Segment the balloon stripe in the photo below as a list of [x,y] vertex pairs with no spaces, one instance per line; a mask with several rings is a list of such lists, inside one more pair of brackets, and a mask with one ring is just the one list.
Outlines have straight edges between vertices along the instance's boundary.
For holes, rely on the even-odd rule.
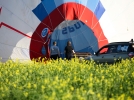
[[1,29],[2,25],[14,31],[15,31],[20,34],[29,38],[30,38],[32,37],[28,35],[14,28],[13,27],[2,22],[1,21],[0,27]]
[[75,3],[77,7],[77,3],[78,5],[82,5],[84,6],[90,10],[95,14],[96,17],[97,15],[98,20],[100,19],[105,10],[100,0],[94,0],[94,2],[93,2],[90,0],[84,0],[82,1],[78,0],[80,1],[74,0],[64,0],[64,2],[52,0],[48,0],[48,1],[43,0],[34,10],[33,8],[33,13],[37,16],[40,21],[44,21],[42,20],[44,19],[57,8],[62,5],[64,5],[68,3]]
[[94,13],[96,16],[98,20],[99,20],[105,11],[105,9],[100,1],[99,2],[94,12]]
[[36,8],[32,10],[35,15],[39,17],[38,18],[40,21],[45,20],[43,19],[47,17],[49,13],[48,14],[42,3],[40,3]]

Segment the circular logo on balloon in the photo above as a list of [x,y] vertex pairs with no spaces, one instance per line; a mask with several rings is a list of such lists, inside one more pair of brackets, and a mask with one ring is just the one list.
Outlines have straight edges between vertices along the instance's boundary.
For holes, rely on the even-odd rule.
[[48,32],[48,28],[44,28],[42,31],[41,36],[44,37],[46,36]]

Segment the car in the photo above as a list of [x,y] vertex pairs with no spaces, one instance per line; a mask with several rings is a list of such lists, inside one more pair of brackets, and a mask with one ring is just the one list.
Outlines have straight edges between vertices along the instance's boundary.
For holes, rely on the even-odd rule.
[[121,61],[122,59],[126,60],[124,59],[129,59],[133,57],[134,57],[134,43],[132,38],[131,41],[127,42],[113,42],[106,45],[102,47],[96,52],[92,55],[90,55],[84,58],[86,60],[92,60],[96,62],[97,63],[104,63],[113,64],[113,63]]

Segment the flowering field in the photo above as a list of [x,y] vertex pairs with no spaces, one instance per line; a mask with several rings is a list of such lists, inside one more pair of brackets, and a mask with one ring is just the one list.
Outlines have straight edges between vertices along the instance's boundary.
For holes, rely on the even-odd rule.
[[12,62],[14,61],[9,60],[5,63],[0,62],[0,100],[134,100],[134,58],[130,61],[127,60],[122,62],[118,64],[110,65],[104,64],[106,65],[98,65],[93,62],[83,62],[79,63],[78,59],[73,59],[70,61],[63,60],[49,61],[45,63],[41,62],[34,62],[34,61],[22,63],[18,61]]

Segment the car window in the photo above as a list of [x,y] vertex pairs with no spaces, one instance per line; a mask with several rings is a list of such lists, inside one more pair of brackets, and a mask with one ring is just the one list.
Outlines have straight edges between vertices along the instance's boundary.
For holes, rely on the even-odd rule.
[[105,54],[113,53],[117,53],[117,45],[111,45],[109,46],[108,46],[104,48],[102,48],[102,51],[101,49],[99,54],[104,54],[105,51]]
[[118,45],[117,50],[117,52],[128,52],[129,45]]
[[113,45],[114,46],[108,46],[104,47],[97,53],[98,55],[101,54],[106,54],[113,53],[117,53],[117,46]]
[[104,47],[98,52],[98,56],[100,54],[106,54],[108,51],[108,47]]
[[117,53],[117,46],[115,45],[111,46],[110,45],[108,52],[106,53]]

